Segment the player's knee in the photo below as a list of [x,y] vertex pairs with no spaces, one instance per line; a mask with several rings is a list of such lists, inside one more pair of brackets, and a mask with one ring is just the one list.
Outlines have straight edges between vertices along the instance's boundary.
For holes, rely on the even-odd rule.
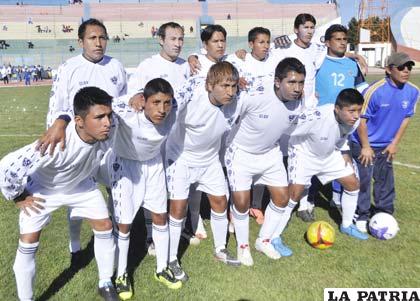
[[181,219],[185,217],[186,216],[186,212],[187,206],[181,201],[173,200],[171,201],[170,202],[170,215],[174,217],[174,218]]
[[131,225],[129,224],[118,224],[118,228],[119,232],[126,234],[130,232]]
[[167,222],[167,214],[165,213],[158,214],[156,213],[152,213],[152,218],[153,224],[158,225],[164,226]]
[[93,229],[97,231],[107,231],[112,229],[112,223],[110,219],[108,217],[107,219],[93,220],[91,220],[91,224]]
[[20,234],[20,241],[24,243],[30,244],[35,243],[39,241],[40,233],[41,232],[36,232],[32,233]]
[[343,184],[344,189],[348,191],[358,191],[360,188],[359,182],[356,178]]

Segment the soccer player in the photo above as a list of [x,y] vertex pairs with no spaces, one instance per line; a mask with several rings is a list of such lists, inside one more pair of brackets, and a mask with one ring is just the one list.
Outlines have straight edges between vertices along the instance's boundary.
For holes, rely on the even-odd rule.
[[252,184],[266,185],[271,195],[271,200],[266,210],[264,221],[255,244],[256,249],[273,259],[280,259],[280,254],[271,243],[272,234],[276,228],[281,214],[288,202],[288,187],[286,171],[282,161],[282,157],[278,141],[282,135],[290,130],[295,117],[300,111],[305,75],[305,68],[301,62],[294,58],[286,58],[276,66],[274,83],[256,89],[262,93],[245,95],[241,105],[239,125],[234,128],[228,138],[228,146],[225,157],[225,161],[228,172],[229,182],[233,197],[232,213],[238,247],[238,258],[242,264],[249,266],[253,265],[253,260],[250,252],[249,241],[249,221],[250,189]]
[[281,235],[286,226],[294,207],[300,198],[305,186],[310,185],[312,176],[316,176],[324,184],[330,181],[337,179],[344,188],[342,200],[342,222],[340,226],[341,232],[360,240],[368,239],[367,235],[358,231],[352,221],[356,208],[359,189],[359,183],[356,177],[349,154],[342,154],[341,150],[349,150],[347,138],[357,127],[359,123],[360,112],[363,104],[363,96],[356,89],[344,89],[338,95],[335,104],[328,104],[303,113],[299,117],[297,126],[292,133],[289,143],[289,156],[288,160],[289,188],[290,199],[289,204],[283,214],[274,235]]
[[[78,90],[86,86],[93,86],[98,87],[105,91],[114,98],[124,95],[126,92],[126,74],[123,65],[116,59],[105,55],[108,38],[106,27],[101,22],[96,19],[88,19],[79,26],[78,33],[78,41],[79,45],[83,50],[82,54],[69,59],[59,67],[58,71],[53,83],[49,104],[49,110],[47,116],[47,131],[39,141],[40,149],[43,154],[50,143],[50,153],[52,154],[57,143],[61,143],[61,149],[65,148],[65,127],[74,115],[73,108],[73,100],[74,96]],[[80,259],[80,242],[81,220],[73,219],[69,220],[69,225],[70,239],[69,248],[72,255],[72,264],[76,264]]]
[[[114,110],[123,120],[120,126],[111,152],[106,165],[112,193],[114,209],[113,215],[118,228],[116,232],[118,261],[115,281],[117,292],[122,300],[131,299],[133,292],[126,269],[130,238],[130,227],[141,205],[152,213],[152,236],[155,246],[157,265],[155,279],[161,282],[171,289],[177,289],[182,286],[182,282],[177,280],[167,268],[168,257],[169,235],[167,220],[167,196],[165,174],[162,161],[161,148],[169,133],[174,122],[176,111],[171,112],[174,93],[170,84],[165,79],[157,78],[148,82],[142,90],[144,97],[143,110],[138,112],[122,103],[114,105]],[[177,109],[181,109],[182,103],[178,101]]]
[[[172,22],[161,24],[157,33],[159,39],[159,43],[161,48],[159,53],[148,58],[141,62],[134,73],[130,78],[128,85],[128,96],[131,97],[130,102],[131,106],[137,110],[141,109],[143,101],[141,94],[146,83],[155,78],[162,78],[168,81],[176,92],[182,86],[190,74],[188,63],[183,59],[179,57],[184,43],[184,30],[178,23]],[[146,209],[145,212],[145,220],[147,231],[147,238],[146,245],[149,255],[155,256],[155,251],[152,236],[152,221],[150,212]]]
[[[364,91],[365,103],[363,107],[360,125],[356,132],[351,136],[351,148],[353,157],[357,164],[360,180],[360,194],[359,192],[356,227],[363,232],[367,232],[367,222],[371,214],[378,212],[385,212],[390,214],[394,213],[395,191],[393,168],[392,163],[398,151],[398,146],[403,136],[411,118],[415,112],[415,107],[419,97],[419,89],[409,81],[411,70],[415,64],[406,53],[398,52],[388,57],[386,63],[386,75],[384,79],[374,82]],[[371,181],[373,177],[374,181],[373,193],[375,205],[375,211],[371,213]]]
[[112,234],[112,225],[105,202],[101,193],[92,177],[92,173],[99,165],[102,158],[111,144],[107,140],[112,134],[112,112],[111,103],[113,98],[99,88],[87,87],[77,92],[74,98],[74,120],[70,122],[66,132],[66,140],[67,148],[61,152],[56,152],[50,156],[42,156],[36,149],[37,141],[5,156],[0,163],[0,189],[7,200],[13,200],[20,211],[19,220],[20,236],[19,243],[13,268],[16,278],[18,296],[20,300],[33,300],[33,285],[36,271],[35,262],[35,255],[38,248],[41,231],[50,221],[52,212],[62,206],[72,207],[71,217],[87,218],[94,232],[94,248],[99,274],[99,294],[106,300],[119,300],[110,278],[113,272],[115,244]]
[[221,145],[222,136],[228,131],[235,120],[238,104],[236,98],[238,88],[239,74],[235,67],[227,62],[218,62],[210,68],[206,80],[191,90],[191,94],[185,95],[183,102],[188,102],[185,109],[180,114],[166,144],[166,155],[167,165],[166,172],[170,203],[169,229],[170,233],[170,250],[169,267],[177,279],[185,281],[189,278],[179,264],[177,256],[182,224],[185,217],[189,191],[191,184],[197,184],[197,189],[206,193],[209,199],[211,208],[211,225],[214,241],[214,255],[216,259],[229,265],[240,265],[239,261],[228,253],[226,246],[227,227],[228,223],[227,214],[227,187],[219,156],[219,152]]
[[[362,92],[367,86],[363,75],[360,70],[356,61],[345,56],[347,45],[347,28],[339,24],[335,24],[330,26],[326,31],[325,36],[325,43],[327,47],[327,55],[318,71],[316,75],[316,84],[315,88],[318,98],[319,96],[318,106],[334,103],[337,96],[340,91],[346,88],[355,88]],[[342,187],[334,180],[332,184],[333,196],[333,201],[337,207],[341,207],[341,201]],[[310,188],[315,190],[317,185]]]

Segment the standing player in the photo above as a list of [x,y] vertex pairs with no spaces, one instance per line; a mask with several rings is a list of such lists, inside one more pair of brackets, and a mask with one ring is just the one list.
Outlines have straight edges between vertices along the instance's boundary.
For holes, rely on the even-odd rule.
[[[126,92],[126,74],[124,68],[120,62],[114,58],[105,55],[108,37],[107,31],[103,23],[95,19],[88,19],[79,26],[78,33],[78,41],[79,45],[83,50],[82,54],[71,58],[59,67],[57,75],[54,79],[49,105],[49,110],[47,116],[47,126],[48,130],[40,140],[41,150],[43,154],[50,143],[50,153],[53,154],[56,143],[61,143],[61,149],[65,148],[65,128],[73,116],[73,100],[74,96],[78,90],[86,86],[93,86],[98,87],[105,91],[114,98],[124,95]],[[69,223],[70,241],[69,246],[72,257],[72,264],[75,264],[80,258],[80,240],[81,220],[73,219],[69,219]],[[70,216],[70,207],[68,214]]]
[[[187,62],[183,59],[179,57],[184,43],[184,30],[178,23],[172,22],[161,24],[157,33],[159,40],[159,44],[161,48],[160,52],[146,59],[140,63],[131,77],[128,83],[128,97],[131,97],[130,102],[131,106],[139,111],[143,102],[142,93],[145,86],[151,79],[160,78],[167,80],[175,91],[181,87],[189,76],[189,67]],[[146,209],[144,210],[147,233],[147,240],[146,242],[149,255],[155,255],[155,251],[152,236],[152,221],[150,212]]]
[[210,68],[206,80],[192,89],[191,94],[185,95],[183,102],[188,102],[187,106],[179,116],[166,144],[167,176],[167,184],[170,197],[170,215],[169,219],[170,239],[170,251],[169,266],[177,279],[185,281],[189,278],[179,264],[177,257],[179,243],[183,221],[185,217],[189,191],[191,184],[198,184],[196,189],[207,193],[211,208],[211,225],[214,241],[214,255],[216,259],[230,265],[240,265],[240,262],[231,256],[226,248],[227,224],[227,201],[226,197],[227,189],[225,178],[219,158],[219,153],[222,137],[230,128],[235,119],[238,104],[236,98],[238,88],[239,74],[235,67],[227,62],[218,62]]
[[415,107],[419,97],[419,88],[409,82],[410,72],[414,63],[407,54],[399,52],[393,54],[387,58],[386,67],[386,77],[370,85],[364,92],[365,102],[363,107],[360,125],[357,132],[353,133],[351,146],[353,158],[357,163],[360,180],[360,191],[358,201],[358,218],[356,222],[357,228],[363,232],[367,232],[367,221],[371,213],[371,181],[373,177],[374,181],[373,192],[375,205],[375,209],[372,213],[383,212],[394,214],[395,189],[392,162],[398,150],[398,145],[403,136],[411,118],[415,112]]
[[16,278],[18,296],[20,300],[33,300],[33,285],[36,271],[35,262],[35,255],[38,248],[41,231],[50,221],[52,212],[62,206],[72,207],[71,215],[88,219],[94,233],[94,248],[99,274],[99,294],[106,300],[119,300],[111,281],[113,269],[115,247],[112,232],[112,225],[105,202],[101,193],[92,177],[92,172],[98,167],[105,152],[109,147],[110,143],[105,142],[111,134],[112,97],[102,90],[92,87],[82,88],[74,97],[74,121],[70,122],[67,128],[66,137],[67,148],[61,152],[56,152],[51,156],[43,156],[35,150],[36,142],[20,149],[6,156],[0,163],[0,189],[7,200],[14,200],[20,211],[19,221],[20,233],[19,243],[13,268]]
[[[334,103],[340,91],[346,88],[357,88],[361,93],[367,86],[364,77],[355,61],[345,56],[347,45],[347,29],[343,26],[339,24],[335,24],[330,26],[326,31],[325,36],[325,43],[327,47],[327,55],[316,75],[316,84],[315,88],[318,98],[319,96],[318,106]],[[333,190],[333,201],[337,207],[341,206],[341,200],[342,188],[335,180],[332,184]],[[316,190],[316,184],[311,188]]]
[[[266,185],[271,195],[271,200],[266,210],[265,218],[255,245],[256,249],[262,252],[272,259],[279,259],[281,255],[271,244],[271,237],[277,226],[281,215],[288,203],[288,189],[287,176],[278,142],[279,138],[291,128],[295,116],[300,112],[301,100],[303,90],[305,74],[305,68],[301,62],[294,58],[286,58],[279,63],[276,68],[274,85],[261,86],[262,94],[247,94],[242,101],[238,127],[233,129],[229,138],[229,142],[225,157],[225,161],[228,172],[229,182],[233,197],[233,205],[232,210],[238,249],[238,259],[245,265],[254,265],[249,246],[249,220],[250,190],[252,183]],[[279,251],[285,255],[283,250]]]
[[363,97],[356,89],[344,89],[338,95],[335,105],[329,104],[319,107],[311,111],[304,112],[299,117],[297,126],[292,133],[289,143],[289,160],[288,164],[289,178],[289,192],[290,196],[289,205],[281,217],[281,221],[274,235],[281,235],[287,224],[293,209],[299,200],[305,186],[310,185],[312,176],[317,176],[323,184],[336,179],[343,185],[344,189],[342,204],[343,217],[340,227],[341,232],[360,240],[368,239],[367,235],[358,231],[352,220],[356,209],[359,184],[352,166],[352,160],[348,154],[342,155],[340,149],[348,149],[347,137],[356,129],[359,123],[360,112],[363,104]]
[[[115,139],[115,143],[107,161],[106,167],[112,192],[114,209],[114,218],[118,227],[116,235],[117,239],[118,260],[116,278],[115,282],[117,291],[122,300],[131,299],[133,292],[126,269],[130,238],[130,228],[140,206],[144,207],[151,212],[152,222],[152,236],[155,246],[157,265],[155,278],[173,290],[182,287],[182,282],[177,280],[167,268],[168,258],[169,234],[167,220],[167,194],[164,168],[162,162],[161,148],[174,122],[176,112],[171,112],[173,96],[173,89],[165,79],[156,78],[148,82],[142,91],[144,97],[143,108],[142,112],[136,112],[122,103],[114,105],[114,110],[123,120],[118,130],[118,134]],[[178,101],[177,109],[181,109],[182,101]]]

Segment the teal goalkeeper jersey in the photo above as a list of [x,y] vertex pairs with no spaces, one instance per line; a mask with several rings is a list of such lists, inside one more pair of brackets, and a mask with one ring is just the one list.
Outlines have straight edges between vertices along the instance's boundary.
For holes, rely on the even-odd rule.
[[319,99],[318,102],[318,106],[330,103],[335,103],[337,95],[339,94],[341,90],[348,88],[364,89],[367,85],[363,76],[356,62],[348,57],[338,58],[327,56],[318,70],[315,79],[315,89]]

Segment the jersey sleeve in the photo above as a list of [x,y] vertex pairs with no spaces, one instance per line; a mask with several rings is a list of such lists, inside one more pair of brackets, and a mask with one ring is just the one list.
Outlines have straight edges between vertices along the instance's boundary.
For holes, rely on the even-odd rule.
[[354,87],[361,93],[368,87],[368,83],[367,83],[358,63],[356,61],[357,70],[357,74],[355,78]]
[[7,200],[13,200],[23,193],[27,182],[27,177],[48,160],[50,160],[49,156],[41,157],[40,153],[35,150],[36,142],[7,155],[0,161],[0,188],[2,193]]
[[365,100],[362,108],[361,117],[362,118],[366,119],[370,119],[376,112],[378,108],[377,105],[377,98],[379,97],[378,92],[373,90],[373,86],[372,84],[369,88],[364,91],[363,95]]
[[142,93],[144,88],[147,83],[146,75],[145,69],[147,72],[147,67],[145,63],[146,62],[141,62],[135,71],[130,77],[128,81],[127,88],[127,94],[129,98],[130,98],[136,94],[141,93]]
[[300,137],[309,135],[309,133],[314,129],[316,122],[320,122],[322,114],[317,108],[306,110],[303,112],[288,118],[294,118],[291,121],[292,125],[286,134],[296,137],[300,136]]
[[122,64],[121,63],[119,67],[120,71],[120,76],[121,78],[119,82],[120,83],[119,92],[119,96],[121,96],[127,94],[127,75],[125,70]]
[[204,84],[204,79],[199,77],[192,77],[187,80],[181,87],[174,92],[174,98],[173,107],[177,109],[178,113],[179,112],[192,100],[194,92],[196,89],[200,84]]
[[408,111],[406,115],[407,118],[411,117],[415,114],[416,110],[416,107],[420,97],[419,95],[419,91],[416,87],[416,93],[414,93],[414,95],[410,105],[410,109]]
[[68,86],[68,71],[65,64],[62,64],[59,68],[55,77],[54,78],[53,85],[50,94],[49,105],[49,109],[47,115],[47,128],[49,128],[60,115],[67,115],[72,118],[74,116],[72,102],[68,99],[70,98]]

